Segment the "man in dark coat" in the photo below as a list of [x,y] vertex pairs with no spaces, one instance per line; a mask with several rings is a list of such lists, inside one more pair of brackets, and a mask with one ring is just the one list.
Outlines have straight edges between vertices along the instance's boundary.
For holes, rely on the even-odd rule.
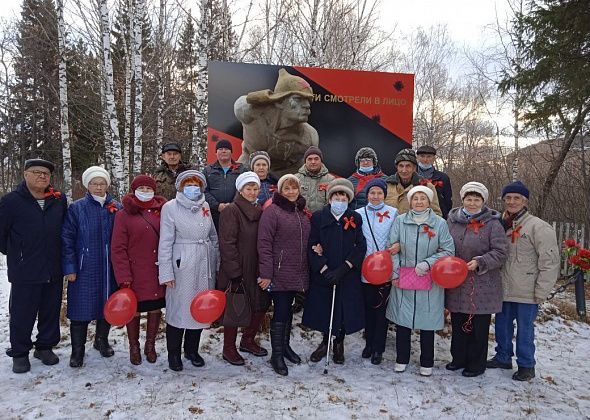
[[362,330],[364,326],[364,303],[361,282],[361,267],[366,251],[366,241],[362,231],[362,219],[358,214],[347,207],[353,199],[354,193],[352,183],[346,179],[340,178],[332,181],[328,187],[329,205],[314,213],[311,220],[311,230],[309,240],[308,253],[311,275],[310,287],[305,303],[302,324],[323,333],[323,340],[310,357],[311,362],[318,362],[327,354],[333,291],[336,286],[332,331],[334,335],[333,359],[336,364],[344,364],[344,336]]
[[433,165],[436,158],[436,150],[433,146],[423,145],[418,148],[416,152],[418,163],[417,173],[428,182],[434,185],[436,189],[437,195],[443,218],[447,218],[449,211],[453,208],[452,199],[452,187],[448,175],[443,172],[436,170]]
[[[34,357],[39,359],[46,365],[54,365],[60,361],[51,349],[60,342],[59,320],[62,295],[63,277],[61,266],[61,233],[62,225],[67,209],[67,202],[64,196],[50,186],[50,180],[54,167],[53,163],[40,159],[30,159],[25,162],[24,180],[17,188],[0,199],[0,252],[7,255],[8,277],[11,287],[9,310],[10,316],[10,337],[11,347],[6,353],[13,358],[13,373],[23,373],[30,370],[29,351],[35,345]],[[38,332],[35,343],[30,339],[36,319]]]
[[191,165],[182,161],[182,151],[180,147],[177,143],[167,143],[162,147],[161,158],[163,162],[161,165],[155,172],[154,178],[157,184],[157,194],[164,197],[168,200],[174,199],[176,195],[176,190],[175,183],[178,175],[188,169],[192,169]]
[[238,176],[247,170],[243,165],[232,160],[232,144],[227,140],[223,139],[216,142],[216,154],[217,160],[212,164],[206,166],[203,172],[206,178],[207,185],[205,189],[205,194],[206,200],[210,207],[214,224],[217,230],[219,230],[219,215],[234,199],[236,192],[235,182]]

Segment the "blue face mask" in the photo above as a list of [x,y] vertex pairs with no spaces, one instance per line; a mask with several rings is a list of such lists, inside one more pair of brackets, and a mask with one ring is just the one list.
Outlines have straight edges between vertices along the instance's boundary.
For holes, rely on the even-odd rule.
[[338,201],[334,200],[330,202],[331,208],[331,210],[335,215],[339,216],[345,212],[348,207],[348,202],[344,201]]
[[360,166],[359,171],[365,173],[369,173],[373,171],[374,170],[374,166],[369,166],[371,167],[361,167]]
[[430,169],[434,166],[431,164],[426,164],[419,162],[418,164],[421,169],[426,170]]
[[183,194],[190,200],[194,201],[198,199],[201,195],[201,190],[199,186],[188,185],[190,186],[185,186],[183,189]]
[[373,210],[378,210],[382,209],[385,205],[385,203],[383,202],[380,203],[375,205],[370,203],[367,204],[368,208],[372,209]]

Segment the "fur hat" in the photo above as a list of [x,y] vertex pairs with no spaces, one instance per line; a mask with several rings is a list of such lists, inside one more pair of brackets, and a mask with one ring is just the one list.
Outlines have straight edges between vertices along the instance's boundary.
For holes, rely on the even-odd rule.
[[249,183],[256,183],[260,188],[260,180],[257,174],[251,171],[248,171],[243,173],[238,176],[235,183],[237,191],[241,191],[244,186]]
[[345,178],[336,178],[329,183],[327,191],[328,199],[330,199],[333,194],[337,192],[341,192],[345,193],[348,197],[348,201],[349,203],[353,200],[354,196],[354,188],[352,182]]
[[28,170],[30,168],[34,166],[39,166],[47,168],[52,173],[54,172],[55,166],[52,162],[42,159],[39,158],[35,159],[29,159],[25,161],[24,170]]
[[146,186],[152,188],[155,193],[157,186],[155,179],[148,175],[137,175],[133,180],[131,184],[131,188],[133,192],[134,191],[138,188],[142,186]]
[[207,182],[205,177],[202,172],[201,172],[197,170],[192,169],[181,172],[178,176],[177,176],[175,184],[176,191],[180,191],[180,187],[183,181],[188,178],[193,177],[197,177],[201,180],[202,184],[202,189],[204,190],[207,185]]
[[361,147],[357,152],[355,158],[355,163],[357,168],[361,167],[360,166],[360,159],[366,158],[370,158],[373,160],[373,164],[374,166],[378,166],[378,160],[376,152],[372,148],[368,147]]
[[407,149],[403,149],[399,152],[398,153],[395,158],[395,165],[403,161],[408,161],[414,164],[415,165],[417,165],[417,161],[416,154],[413,149],[409,148],[405,148]]
[[419,185],[410,189],[407,194],[407,198],[409,203],[411,203],[412,196],[417,192],[421,192],[427,195],[428,198],[430,203],[432,203],[434,196],[434,194],[432,190],[425,186]]
[[464,200],[465,196],[469,193],[476,193],[480,195],[483,199],[485,204],[488,201],[489,193],[488,189],[482,183],[476,182],[469,182],[461,187],[460,194],[461,200]]
[[261,159],[266,161],[269,168],[270,170],[271,163],[269,154],[265,151],[256,151],[252,153],[251,153],[249,157],[251,170],[253,168],[256,161]]
[[517,193],[522,195],[526,198],[528,199],[529,197],[529,190],[525,185],[525,184],[520,181],[515,181],[505,186],[502,190],[502,197],[503,199],[505,195],[509,193]]
[[87,190],[89,185],[89,184],[92,179],[98,177],[105,179],[107,186],[110,186],[111,180],[109,173],[103,168],[99,166],[92,166],[86,169],[82,175],[82,183]]
[[291,174],[286,174],[279,178],[279,179],[277,183],[277,190],[280,194],[281,193],[282,187],[285,181],[288,179],[294,180],[297,184],[298,185],[300,185],[300,181],[299,180],[295,175]]
[[321,161],[323,161],[323,156],[322,152],[318,147],[314,146],[311,146],[305,151],[303,159],[304,161],[308,158],[307,157],[314,154],[319,156]]
[[230,141],[225,139],[221,139],[216,143],[215,148],[216,151],[221,148],[225,148],[231,150],[229,151],[233,151],[233,149],[232,145]]
[[380,178],[374,178],[370,180],[369,180],[365,186],[365,190],[368,195],[370,189],[373,187],[378,187],[382,189],[384,193],[385,199],[387,196],[387,184],[385,180]]
[[273,91],[268,89],[252,92],[247,95],[246,98],[247,103],[253,105],[264,105],[277,102],[291,95],[299,95],[311,101],[314,98],[313,91],[309,83],[303,78],[289,74],[284,68],[280,68],[277,82]]

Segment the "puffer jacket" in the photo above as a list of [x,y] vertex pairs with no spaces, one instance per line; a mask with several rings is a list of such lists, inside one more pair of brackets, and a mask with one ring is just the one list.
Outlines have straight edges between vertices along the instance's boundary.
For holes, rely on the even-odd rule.
[[523,303],[541,303],[545,300],[555,284],[559,276],[560,251],[555,232],[551,225],[526,211],[520,217],[513,221],[513,225],[506,232],[509,244],[509,254],[508,259],[502,270],[502,277],[504,297],[504,301]]
[[305,198],[308,208],[312,213],[323,208],[328,203],[327,188],[328,184],[336,177],[329,173],[327,168],[323,163],[319,173],[311,173],[306,169],[305,165],[301,166],[298,172],[295,176],[299,179],[300,183],[301,195]]
[[387,179],[387,177],[381,170],[379,166],[376,166],[372,172],[367,174],[358,171],[358,170],[353,173],[348,179],[353,184],[355,197],[350,203],[349,207],[353,210],[360,209],[367,205],[367,192],[364,186],[371,180],[377,178],[383,179]]
[[387,178],[387,196],[385,200],[386,204],[398,209],[399,214],[407,213],[410,210],[410,206],[407,197],[408,191],[415,186],[424,185],[433,191],[434,195],[432,203],[430,203],[430,207],[437,215],[442,216],[442,212],[440,207],[436,190],[434,186],[425,179],[421,177],[416,173],[414,172],[410,185],[404,188],[400,181],[397,173]]

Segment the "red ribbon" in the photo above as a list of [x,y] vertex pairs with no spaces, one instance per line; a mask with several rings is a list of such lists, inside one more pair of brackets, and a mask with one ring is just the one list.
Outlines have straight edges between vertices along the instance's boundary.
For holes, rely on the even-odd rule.
[[354,216],[349,217],[351,218],[345,217],[343,217],[344,223],[345,221],[344,230],[348,230],[349,227],[356,228],[356,224],[354,220]]
[[517,228],[513,229],[510,235],[511,237],[511,242],[514,243],[515,243],[517,239],[521,236],[520,231],[522,227],[522,225],[519,225]]
[[61,192],[54,190],[54,188],[53,187],[49,187],[47,192],[44,194],[44,198],[48,198],[52,196],[57,199],[61,198]]
[[424,186],[428,185],[426,184],[431,184],[436,187],[442,187],[443,185],[443,181],[439,180],[435,181],[436,180],[428,179],[425,178],[420,180],[420,184]]
[[467,226],[467,227],[472,230],[476,233],[479,233],[479,230],[484,227],[485,224],[482,222],[478,221],[472,218]]
[[111,202],[104,207],[111,213],[116,213],[118,210],[114,202]]
[[328,184],[324,183],[318,185],[318,191],[327,191],[328,187]]
[[308,208],[306,207],[303,209],[303,213],[309,218],[307,219],[311,219],[312,215],[312,214]]
[[432,237],[436,236],[436,232],[431,229],[430,228],[428,225],[424,225],[423,228],[423,232],[428,234],[429,239],[430,238],[434,238]]
[[383,212],[385,213],[376,212],[377,217],[379,217],[379,223],[381,223],[383,222],[383,218],[390,218],[388,209],[387,211]]
[[208,217],[210,212],[209,213],[209,209],[202,207],[202,212],[204,217]]
[[239,163],[235,163],[231,165],[230,168],[233,171],[238,170],[240,168],[240,164]]
[[270,185],[269,188],[269,192],[272,193],[276,192],[277,190],[277,186],[275,185]]

